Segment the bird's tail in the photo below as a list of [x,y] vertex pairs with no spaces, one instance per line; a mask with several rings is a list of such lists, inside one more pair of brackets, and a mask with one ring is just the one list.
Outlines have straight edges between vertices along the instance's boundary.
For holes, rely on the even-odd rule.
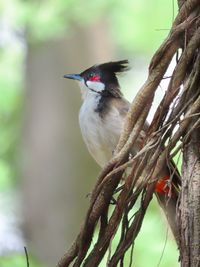
[[179,231],[177,221],[177,208],[179,199],[179,195],[181,183],[180,176],[173,162],[172,162],[170,167],[166,167],[166,168],[163,172],[164,174],[158,181],[155,187],[155,193],[157,197],[158,201],[166,216],[171,229],[174,236],[176,240],[177,244],[179,244]]

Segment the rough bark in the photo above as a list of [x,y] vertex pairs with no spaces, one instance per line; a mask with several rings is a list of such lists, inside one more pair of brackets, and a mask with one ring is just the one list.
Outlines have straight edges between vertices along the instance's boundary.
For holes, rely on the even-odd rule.
[[[200,130],[199,126],[200,114],[200,108],[191,122],[188,128],[183,137],[184,146],[183,149],[182,181],[182,187],[180,201],[179,223],[180,227],[180,243],[181,265],[183,267],[196,267],[200,266],[200,198]],[[192,70],[192,72],[188,79],[187,84],[189,84],[191,89],[190,92],[190,96],[196,95],[200,96],[200,56],[199,51],[197,51]]]
[[180,223],[181,229],[181,242],[180,246],[181,256],[181,267],[200,267],[200,130],[198,129],[192,133],[190,140],[184,147],[183,154],[183,179],[181,197],[181,203],[180,207],[181,213]]

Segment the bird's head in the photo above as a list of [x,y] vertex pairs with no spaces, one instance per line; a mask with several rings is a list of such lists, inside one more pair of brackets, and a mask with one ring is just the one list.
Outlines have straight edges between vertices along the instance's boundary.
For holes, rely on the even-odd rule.
[[84,96],[85,94],[84,90],[93,92],[99,94],[109,95],[115,97],[121,97],[122,95],[117,77],[117,74],[119,74],[123,72],[128,70],[128,60],[121,60],[123,61],[110,62],[92,66],[79,74],[68,74],[64,75],[64,79],[65,78],[76,80],[79,82],[79,83]]

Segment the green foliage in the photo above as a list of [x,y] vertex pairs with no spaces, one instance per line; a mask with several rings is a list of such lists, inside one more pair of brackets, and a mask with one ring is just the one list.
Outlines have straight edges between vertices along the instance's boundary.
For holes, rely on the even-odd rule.
[[114,9],[111,13],[113,34],[122,49],[126,48],[129,52],[134,51],[148,53],[154,49],[156,49],[162,41],[167,35],[170,28],[176,12],[177,12],[177,6],[174,8],[168,1],[148,0],[150,1],[143,0],[138,1],[116,1],[116,5],[113,5]]
[[[14,267],[18,267],[27,266],[27,264],[25,254],[21,255],[22,254],[17,254],[10,256],[6,256],[0,257],[0,266],[3,267],[9,267],[13,266]],[[36,260],[29,256],[29,263],[30,267],[42,267],[42,265],[36,261]]]
[[0,162],[0,177],[1,175],[0,184],[0,191],[4,191],[8,189],[13,186],[12,181],[11,170],[10,166],[7,161],[1,159]]
[[0,136],[0,190],[5,189],[6,181],[6,176],[8,185],[11,184],[11,180],[15,177],[14,172],[16,174],[16,168],[17,147],[20,131],[20,119],[22,99],[22,58],[23,58],[20,48],[15,44],[10,43],[4,46],[0,51],[0,70],[1,74],[0,81],[0,129],[1,127]]
[[72,26],[78,25],[82,27],[93,23],[98,20],[100,22],[106,21],[109,22],[109,29],[112,34],[113,38],[120,48],[128,52],[147,53],[157,48],[160,43],[167,34],[171,26],[174,17],[177,11],[177,6],[173,7],[173,4],[163,0],[160,1],[156,0],[125,1],[117,0],[113,1],[99,0],[90,1],[72,0],[61,0],[55,1],[51,0],[41,1],[31,1],[9,0],[4,3],[4,7],[11,17],[14,23],[19,27],[26,27],[27,29],[29,42],[39,42],[58,37],[64,34],[68,36],[76,29]]

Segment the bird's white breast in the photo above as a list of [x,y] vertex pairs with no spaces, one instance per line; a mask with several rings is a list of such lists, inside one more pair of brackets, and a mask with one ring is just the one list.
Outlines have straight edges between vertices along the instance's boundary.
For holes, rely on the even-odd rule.
[[79,122],[83,138],[86,144],[89,151],[98,164],[102,167],[105,165],[112,156],[112,152],[113,152],[118,142],[120,134],[122,130],[123,125],[123,121],[120,117],[118,110],[114,107],[111,107],[105,115],[101,117],[98,112],[95,111],[99,102],[101,96],[91,91],[88,91],[80,110],[79,117]]

